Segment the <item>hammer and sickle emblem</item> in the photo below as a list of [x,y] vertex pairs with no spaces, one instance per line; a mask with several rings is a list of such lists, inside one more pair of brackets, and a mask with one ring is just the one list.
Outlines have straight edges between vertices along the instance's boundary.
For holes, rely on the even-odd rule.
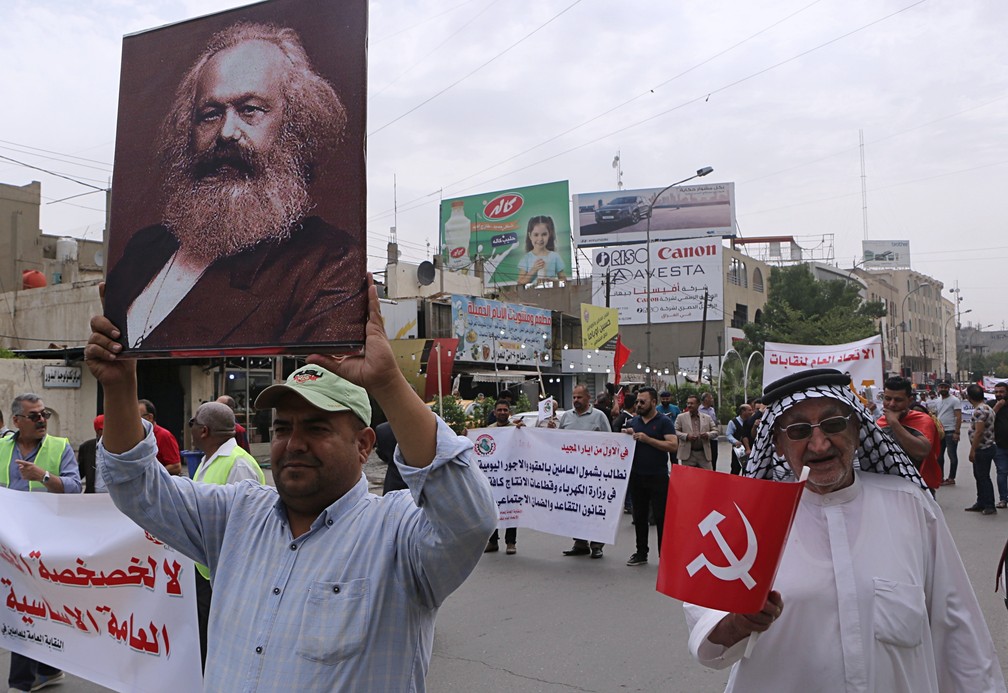
[[735,507],[741,518],[746,530],[747,545],[745,554],[739,560],[717,526],[726,517],[714,509],[699,523],[698,527],[702,535],[712,534],[729,564],[725,566],[714,564],[702,553],[690,562],[686,569],[691,578],[704,566],[717,578],[724,581],[741,580],[748,589],[755,588],[756,582],[749,573],[755,561],[758,550],[757,538],[747,518],[736,503]]

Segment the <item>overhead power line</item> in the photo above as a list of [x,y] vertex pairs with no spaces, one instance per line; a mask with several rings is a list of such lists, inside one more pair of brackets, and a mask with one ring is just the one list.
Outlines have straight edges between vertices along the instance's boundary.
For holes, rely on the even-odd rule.
[[582,0],[575,1],[532,31],[500,52],[461,77],[405,112],[371,132],[368,136],[371,137],[407,116],[448,91],[506,54],[580,3]]
[[[468,186],[464,189],[479,189],[494,181],[537,166],[596,143],[681,109],[689,105],[707,100],[711,95],[723,92],[799,59],[876,25],[926,2],[926,0],[918,0],[911,4],[778,62],[689,99],[670,108],[626,125],[587,141],[521,167],[513,169]],[[410,211],[419,207],[432,195],[452,188],[480,174],[491,170],[516,158],[520,154],[505,159],[474,174],[469,175],[428,194],[420,196],[399,205],[398,212]],[[393,213],[391,209],[368,218],[370,222],[386,217]],[[522,153],[527,153],[542,145],[537,145]],[[666,84],[680,76],[678,75],[662,83]],[[789,15],[775,24],[785,21],[793,15]],[[808,6],[799,11],[804,11]]]

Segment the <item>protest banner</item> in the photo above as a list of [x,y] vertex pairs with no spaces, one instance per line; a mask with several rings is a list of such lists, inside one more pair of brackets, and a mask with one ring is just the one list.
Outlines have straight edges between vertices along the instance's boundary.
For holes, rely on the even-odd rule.
[[498,507],[501,527],[523,527],[566,537],[574,536],[607,544],[614,544],[635,447],[634,438],[624,434],[517,427],[475,429],[468,432],[468,437],[474,441],[474,452],[480,468],[488,478]]
[[151,536],[118,511],[108,495],[70,495],[21,492],[0,488],[0,595],[5,602],[0,612],[0,646],[118,691],[201,691],[202,687],[193,562]]
[[739,613],[753,613],[761,609],[771,589],[805,484],[769,481],[725,474],[673,464],[670,481],[661,554],[658,572],[657,590],[671,597],[710,608]]
[[883,351],[881,337],[876,335],[866,339],[849,343],[833,345],[805,345],[765,342],[764,354],[763,387],[794,372],[816,368],[832,368],[849,374],[854,388],[859,392],[871,386],[880,387],[883,382]]

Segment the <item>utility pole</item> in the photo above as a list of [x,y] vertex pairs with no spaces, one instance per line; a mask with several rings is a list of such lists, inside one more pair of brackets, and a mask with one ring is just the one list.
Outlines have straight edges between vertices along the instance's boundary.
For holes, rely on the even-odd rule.
[[698,384],[702,384],[702,380],[704,365],[704,349],[706,333],[707,312],[708,304],[708,290],[705,288],[704,295],[700,348],[698,375]]

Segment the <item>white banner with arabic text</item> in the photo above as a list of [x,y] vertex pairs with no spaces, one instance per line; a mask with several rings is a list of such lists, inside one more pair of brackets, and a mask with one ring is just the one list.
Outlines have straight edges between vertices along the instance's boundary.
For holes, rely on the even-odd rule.
[[202,687],[193,562],[153,538],[117,510],[108,495],[29,493],[0,488],[0,620],[0,646],[118,691],[201,691]]
[[635,439],[625,434],[521,427],[475,429],[468,432],[480,467],[489,479],[498,507],[501,527],[524,527],[565,537],[576,537],[608,544],[614,543],[635,448]]
[[883,354],[881,336],[875,336],[855,342],[836,345],[802,345],[766,342],[764,352],[763,387],[794,372],[816,368],[831,368],[850,374],[853,386],[860,392],[869,387],[880,388],[883,382]]

